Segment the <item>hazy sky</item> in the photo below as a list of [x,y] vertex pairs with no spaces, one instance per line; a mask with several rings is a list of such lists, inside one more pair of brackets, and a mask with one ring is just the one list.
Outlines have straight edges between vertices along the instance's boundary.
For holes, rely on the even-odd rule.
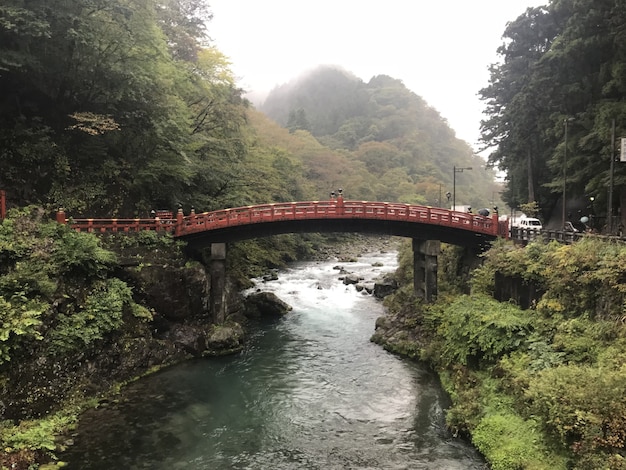
[[488,66],[498,60],[496,50],[502,43],[501,37],[507,22],[514,20],[529,7],[548,4],[547,0],[236,0],[209,0],[214,17],[208,25],[213,44],[230,58],[235,75],[239,78],[239,85],[249,92],[251,100],[319,65],[338,65],[351,72],[366,82],[373,76],[383,74],[402,80],[406,87],[423,98],[447,120],[459,137],[478,149],[479,129],[483,106],[476,93],[488,84]]

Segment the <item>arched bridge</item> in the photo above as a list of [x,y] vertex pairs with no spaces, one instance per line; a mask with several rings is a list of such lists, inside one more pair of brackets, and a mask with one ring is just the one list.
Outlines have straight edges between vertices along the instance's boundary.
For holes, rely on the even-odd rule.
[[464,246],[475,252],[483,249],[491,241],[498,237],[507,235],[509,227],[498,223],[497,213],[489,217],[424,206],[393,203],[354,201],[346,201],[340,196],[329,201],[317,201],[265,204],[221,210],[196,214],[193,210],[186,216],[181,209],[175,216],[171,213],[155,213],[155,217],[147,219],[67,219],[63,211],[57,212],[57,222],[69,223],[74,230],[101,233],[152,230],[172,233],[175,237],[186,241],[188,249],[195,251],[210,246],[211,310],[217,324],[223,322],[225,315],[226,242],[286,233],[311,232],[364,232],[409,237],[413,239],[414,269],[414,291],[428,302],[437,297],[437,260],[441,242]]
[[74,230],[100,233],[151,230],[170,232],[176,237],[186,241],[192,249],[207,247],[214,243],[220,243],[287,233],[322,232],[358,232],[383,234],[438,241],[474,248],[480,247],[500,236],[506,236],[507,228],[498,223],[497,214],[487,217],[425,206],[383,202],[345,201],[340,197],[334,200],[266,204],[226,209],[196,214],[193,210],[189,215],[184,215],[181,209],[176,215],[143,219],[67,219],[62,211],[56,216],[60,223],[70,223]]

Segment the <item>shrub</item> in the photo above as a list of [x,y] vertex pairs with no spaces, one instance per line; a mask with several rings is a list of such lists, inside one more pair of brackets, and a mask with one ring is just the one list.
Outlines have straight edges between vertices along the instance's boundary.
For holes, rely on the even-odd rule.
[[14,296],[8,300],[0,296],[0,364],[10,361],[12,351],[18,347],[24,340],[41,340],[42,338],[39,328],[42,323],[40,318],[45,312],[47,308],[46,304],[34,300],[30,300],[23,296]]
[[117,258],[113,252],[106,250],[101,246],[100,241],[97,237],[91,234],[71,231],[66,231],[60,238],[56,238],[52,256],[52,260],[58,267],[60,274],[78,277],[84,279],[104,278],[116,262]]
[[[123,308],[127,305],[132,306],[132,296],[131,289],[122,280],[112,278],[96,283],[83,308],[75,311],[59,314],[57,324],[48,332],[46,339],[50,344],[50,351],[55,354],[63,354],[90,345],[97,340],[102,339],[104,335],[119,328],[122,323]],[[146,312],[136,312],[141,314]]]
[[484,295],[461,296],[442,311],[441,321],[437,330],[437,335],[443,343],[443,348],[440,352],[440,360],[446,366],[457,364],[476,367],[481,361],[493,363],[505,354],[520,347],[531,330],[530,318],[525,316],[523,312],[513,305],[500,303]]
[[485,456],[491,465],[492,470],[557,470],[566,468],[566,462],[564,458],[555,455],[547,450],[543,443],[544,437],[540,430],[535,422],[526,420],[513,413],[507,412],[500,412],[483,418],[472,433],[472,441]]
[[578,365],[566,365],[542,371],[530,380],[529,387],[526,393],[530,411],[542,419],[548,429],[559,438],[562,444],[571,448],[575,454],[586,455],[600,451],[610,454],[619,454],[626,446],[626,404],[623,393],[626,389],[626,365],[614,370]]

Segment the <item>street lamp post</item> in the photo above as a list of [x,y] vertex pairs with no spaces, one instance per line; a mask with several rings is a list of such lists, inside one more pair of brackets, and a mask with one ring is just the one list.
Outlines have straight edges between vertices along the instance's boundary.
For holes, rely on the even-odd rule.
[[461,173],[465,170],[472,170],[472,167],[461,167],[457,168],[455,165],[453,168],[453,201],[452,210],[456,210],[456,175],[457,173]]
[[562,173],[563,173],[562,194],[562,229],[565,230],[566,214],[566,180],[567,176],[566,171],[567,161],[568,139],[568,124],[573,121],[573,117],[569,117],[564,119],[564,153]]
[[611,235],[613,234],[613,220],[612,216],[613,210],[613,197],[614,175],[615,151],[615,119],[612,120],[611,137],[611,145],[610,149],[611,154],[610,163],[610,174],[608,195],[607,210],[607,226],[608,234]]

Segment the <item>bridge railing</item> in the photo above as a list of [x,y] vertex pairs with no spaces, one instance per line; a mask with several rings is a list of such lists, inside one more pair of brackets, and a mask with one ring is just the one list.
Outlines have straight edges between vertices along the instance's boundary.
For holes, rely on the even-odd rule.
[[[593,235],[588,233],[546,229],[538,230],[530,228],[511,227],[510,232],[510,238],[525,244],[532,241],[540,240],[547,241],[554,240],[564,244],[571,244],[582,239]],[[601,237],[606,239],[608,237]]]
[[139,218],[129,219],[119,219],[115,218],[109,219],[66,219],[64,212],[58,212],[56,221],[65,224],[70,224],[73,230],[81,232],[98,233],[115,233],[149,231],[155,231],[175,233],[177,225],[176,219],[161,219],[157,218],[143,219]]

